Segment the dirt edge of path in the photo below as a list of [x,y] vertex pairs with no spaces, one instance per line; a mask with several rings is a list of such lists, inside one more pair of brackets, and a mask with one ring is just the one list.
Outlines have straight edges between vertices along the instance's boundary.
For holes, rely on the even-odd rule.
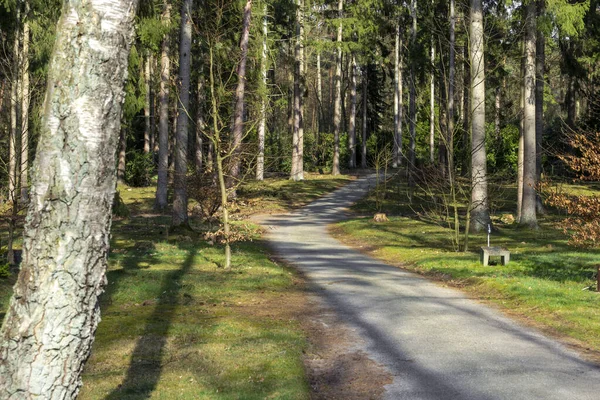
[[270,302],[265,311],[298,321],[306,337],[308,345],[303,357],[303,362],[310,390],[310,398],[314,400],[372,400],[381,399],[385,392],[385,385],[392,384],[392,375],[380,364],[370,359],[366,353],[360,350],[361,339],[336,315],[335,311],[325,305],[306,277],[297,269],[275,255],[271,254],[272,261],[284,266],[294,272],[294,285],[297,289],[290,292],[276,302]]

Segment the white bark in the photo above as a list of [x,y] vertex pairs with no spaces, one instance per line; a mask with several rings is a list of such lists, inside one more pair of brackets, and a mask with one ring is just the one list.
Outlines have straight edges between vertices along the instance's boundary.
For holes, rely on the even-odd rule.
[[144,72],[145,94],[144,119],[145,126],[144,127],[144,146],[143,150],[146,154],[150,152],[151,146],[151,114],[152,110],[151,99],[151,87],[150,83],[151,77],[150,57],[149,54],[145,57],[144,64]]
[[402,37],[400,33],[401,27],[399,20],[396,28],[395,37],[394,77],[394,148],[393,167],[395,168],[401,166],[403,157],[402,148],[402,130],[403,98],[402,100],[403,92],[402,61]]
[[303,170],[303,143],[304,121],[304,52],[304,0],[296,0],[296,33],[295,54],[294,77],[293,122],[293,145],[292,164],[291,179],[296,181],[304,179]]
[[367,119],[368,115],[368,82],[366,68],[363,72],[363,106],[362,129],[362,139],[361,162],[361,166],[363,169],[367,168],[367,135],[368,123]]
[[103,290],[108,250],[112,203],[116,184],[115,159],[130,42],[132,38],[134,13],[137,7],[137,0],[91,0],[84,2],[74,0],[65,2],[51,61],[39,142],[32,172],[31,198],[25,228],[21,269],[0,335],[0,392],[5,399],[75,399],[81,384],[80,374],[90,351],[99,317],[98,296]]
[[[410,136],[408,161],[407,164],[408,180],[410,191],[409,197],[412,197],[412,191],[415,185],[414,176],[416,156],[416,92],[416,82],[415,60],[413,60],[411,64],[410,89],[409,104],[409,132]],[[417,29],[417,0],[411,0],[411,16],[412,20],[411,31],[411,47],[413,50],[416,45]]]
[[256,179],[260,181],[264,180],[264,161],[265,143],[266,121],[266,115],[268,98],[267,79],[267,57],[268,53],[267,40],[268,30],[267,5],[265,2],[263,14],[262,31],[262,46],[260,70],[261,74],[261,96],[260,117],[258,129],[258,151],[256,171]]
[[23,204],[28,203],[28,183],[29,157],[29,117],[30,95],[29,58],[30,28],[29,21],[29,1],[25,0],[24,5],[25,8],[24,13],[22,39],[22,49],[20,71],[21,99],[21,106],[20,110],[21,114],[21,162],[20,169],[21,175],[20,179],[21,193],[20,199]]

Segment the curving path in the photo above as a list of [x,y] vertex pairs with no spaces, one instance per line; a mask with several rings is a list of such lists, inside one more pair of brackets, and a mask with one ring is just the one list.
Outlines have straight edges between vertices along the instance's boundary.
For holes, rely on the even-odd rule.
[[363,196],[374,182],[372,176],[357,181],[290,214],[263,218],[261,223],[268,228],[268,240],[279,255],[305,273],[314,286],[315,290],[364,341],[359,347],[387,369],[393,377],[393,383],[387,386],[385,398],[415,400],[423,399],[526,400],[541,399],[600,400],[600,368],[585,361],[559,344],[530,329],[521,326],[483,305],[468,299],[458,291],[441,287],[413,274],[382,263],[349,248],[327,234],[327,225],[346,217],[344,209]]

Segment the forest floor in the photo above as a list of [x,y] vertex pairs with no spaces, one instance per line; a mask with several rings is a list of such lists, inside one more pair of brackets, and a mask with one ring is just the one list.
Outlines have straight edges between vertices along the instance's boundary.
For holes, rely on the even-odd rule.
[[[102,319],[97,332],[92,354],[85,368],[80,399],[281,399],[368,399],[381,392],[386,379],[369,359],[351,349],[355,339],[342,322],[313,296],[306,280],[294,270],[273,258],[260,236],[260,228],[247,220],[251,215],[289,212],[349,182],[354,177],[307,174],[305,182],[293,182],[285,178],[271,178],[262,183],[248,182],[238,189],[239,200],[233,205],[233,222],[247,239],[233,245],[233,267],[229,272],[220,268],[223,258],[221,245],[213,245],[200,234],[169,232],[170,217],[153,212],[154,188],[118,187],[130,216],[114,218],[106,291],[101,298]],[[14,273],[7,278],[0,277],[0,321],[4,316],[16,277]],[[208,228],[197,223],[198,203],[192,201],[193,226],[199,230]],[[0,225],[0,234],[5,237],[7,228]],[[15,247],[20,247],[20,232]],[[213,217],[213,227],[218,225]]]

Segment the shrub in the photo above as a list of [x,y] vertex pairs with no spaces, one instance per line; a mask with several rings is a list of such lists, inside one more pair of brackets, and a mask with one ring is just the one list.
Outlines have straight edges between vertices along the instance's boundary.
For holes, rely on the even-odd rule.
[[151,153],[145,153],[138,150],[130,151],[126,165],[124,178],[128,185],[135,187],[142,187],[149,186],[151,183],[152,174],[154,170],[154,165]]

